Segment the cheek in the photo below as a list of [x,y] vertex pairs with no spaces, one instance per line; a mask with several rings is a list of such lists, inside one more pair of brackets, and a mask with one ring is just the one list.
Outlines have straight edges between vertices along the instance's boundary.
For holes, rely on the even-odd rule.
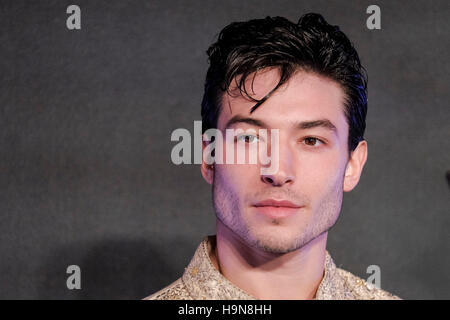
[[260,179],[259,170],[257,165],[233,164],[227,164],[217,165],[216,163],[215,174],[216,183],[220,183],[222,188],[234,194],[242,200],[248,194],[253,190],[256,184],[255,183]]
[[329,153],[303,155],[299,160],[299,184],[308,190],[308,192],[313,199],[319,195],[325,193],[327,193],[330,187],[335,187],[337,182],[342,179],[344,166],[340,158],[341,158],[337,152],[327,152]]
[[249,178],[250,172],[244,168],[242,168],[246,165],[228,164],[216,164],[216,173],[220,178],[225,185],[230,186],[234,188],[239,188],[239,186],[244,184]]

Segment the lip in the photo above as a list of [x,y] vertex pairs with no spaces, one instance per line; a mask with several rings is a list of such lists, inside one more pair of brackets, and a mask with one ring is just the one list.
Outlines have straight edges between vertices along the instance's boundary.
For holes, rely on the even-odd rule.
[[256,203],[254,206],[258,212],[270,218],[281,218],[290,216],[298,212],[298,210],[303,207],[287,200],[267,199]]
[[274,207],[278,207],[295,208],[299,208],[302,206],[293,203],[289,201],[285,200],[266,199],[255,204],[254,206],[257,207],[268,207],[266,206]]

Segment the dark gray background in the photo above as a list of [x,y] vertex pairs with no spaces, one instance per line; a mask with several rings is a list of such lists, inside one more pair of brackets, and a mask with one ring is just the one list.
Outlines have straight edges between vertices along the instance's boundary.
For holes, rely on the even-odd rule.
[[[366,136],[369,143],[369,158],[359,185],[351,194],[345,194],[341,218],[329,234],[328,249],[339,266],[367,279],[366,268],[373,263],[381,267],[381,287],[407,299],[450,298],[449,217],[450,195],[444,172],[450,169],[449,54],[449,1],[376,1],[381,8],[382,29],[373,31],[366,29],[366,9],[372,1],[63,1],[8,1],[0,0],[0,81],[0,298],[36,299],[142,298],[179,278],[204,234],[214,234],[214,213],[212,208],[210,186],[202,179],[198,165],[174,166],[170,159],[172,130],[183,127],[193,131],[193,120],[200,120],[200,106],[207,63],[206,50],[223,27],[231,22],[280,15],[295,21],[306,12],[320,12],[330,23],[339,25],[354,43],[369,74],[369,105]],[[70,32],[66,27],[66,7],[74,3],[81,7],[82,30]],[[82,290],[66,289],[66,267],[73,263],[82,268]]]

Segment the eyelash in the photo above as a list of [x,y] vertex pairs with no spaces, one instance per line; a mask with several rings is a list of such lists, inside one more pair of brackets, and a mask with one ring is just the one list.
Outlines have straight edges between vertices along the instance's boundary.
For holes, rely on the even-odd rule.
[[[308,139],[314,139],[317,143],[317,141],[321,143],[323,145],[327,144],[325,143],[326,142],[316,137],[305,137],[302,141],[302,142]],[[309,147],[318,147],[315,145],[310,145],[305,143],[305,145],[307,145]]]
[[[253,137],[257,139],[259,139],[259,136],[258,135],[246,134],[242,134],[244,135],[236,136],[234,140],[236,141],[234,142],[236,142],[242,138],[245,137]],[[248,143],[247,141],[246,143]]]
[[[319,147],[315,145],[318,143],[316,142],[320,142],[320,144],[325,145],[326,143],[326,142],[316,137],[306,137],[301,141],[303,142],[308,139],[314,139],[316,143],[313,145],[308,144],[304,143],[306,146],[311,147]],[[255,139],[259,139],[259,135],[245,134],[243,135],[242,135],[235,137],[235,142],[236,142],[241,139],[247,137],[254,137]],[[249,144],[253,142],[249,142],[243,141],[248,144]]]

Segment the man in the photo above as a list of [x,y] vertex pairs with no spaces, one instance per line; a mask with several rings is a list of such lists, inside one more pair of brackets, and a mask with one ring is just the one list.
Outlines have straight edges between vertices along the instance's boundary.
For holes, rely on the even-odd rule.
[[[367,157],[367,142],[363,139],[367,106],[366,77],[357,53],[348,39],[336,26],[331,26],[319,14],[306,14],[295,24],[281,17],[261,19],[229,24],[208,51],[210,66],[207,73],[202,108],[203,132],[214,127],[225,134],[227,129],[277,130],[278,169],[272,172],[261,170],[266,164],[208,163],[204,160],[200,169],[204,178],[212,186],[214,207],[216,215],[216,236],[205,237],[181,278],[146,299],[399,299],[394,296],[337,267],[326,249],[328,231],[336,222],[341,209],[343,193],[351,191],[357,184]],[[264,137],[257,134],[244,134],[243,139],[246,148]],[[222,147],[225,154],[225,146],[235,142],[226,141]],[[275,146],[268,144],[268,150],[273,151]],[[209,142],[203,142],[203,151]]]

